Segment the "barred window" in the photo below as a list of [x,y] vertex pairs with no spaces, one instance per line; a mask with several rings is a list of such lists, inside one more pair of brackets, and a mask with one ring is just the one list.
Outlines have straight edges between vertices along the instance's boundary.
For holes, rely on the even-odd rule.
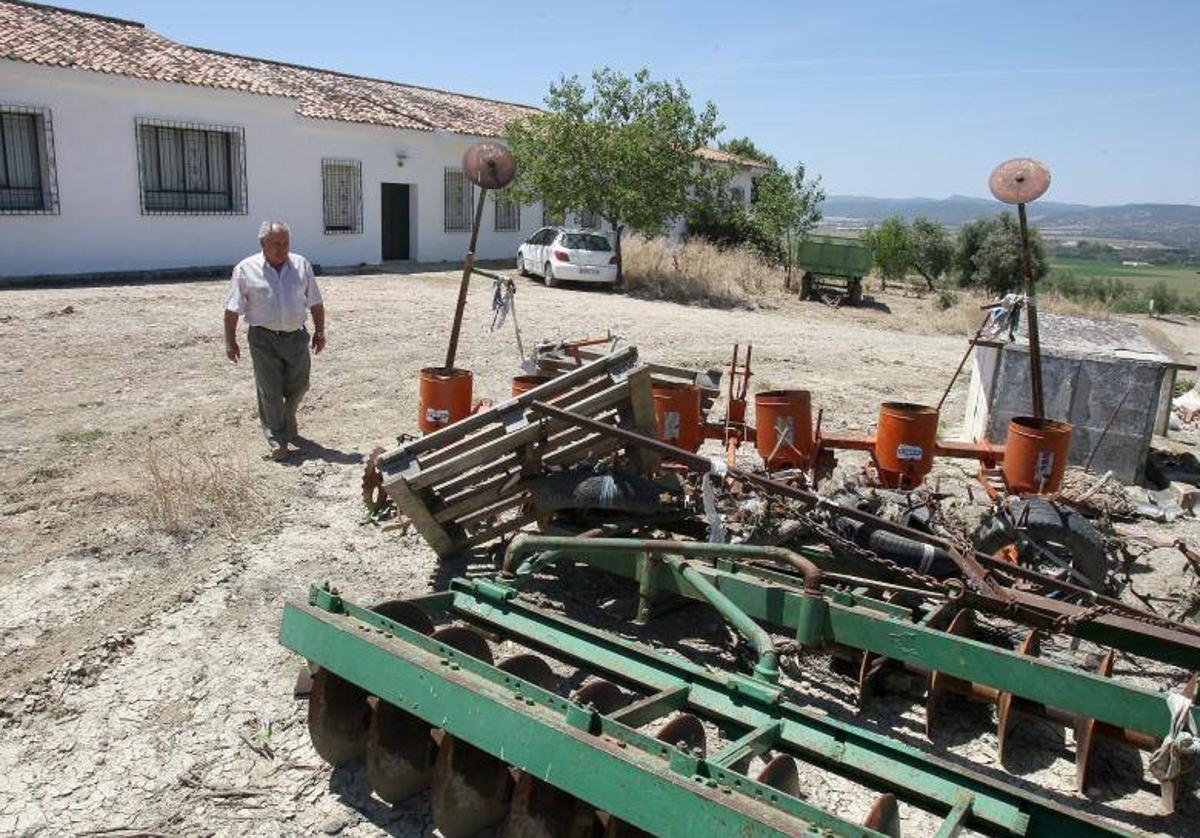
[[579,213],[579,226],[585,229],[598,229],[600,221],[599,216],[595,211],[585,209]]
[[473,220],[472,215],[474,201],[474,185],[465,175],[461,168],[446,167],[444,175],[444,232],[470,232]]
[[0,214],[57,214],[59,210],[51,119],[49,109],[16,106],[0,106]]
[[499,191],[495,195],[495,232],[506,232],[519,231],[521,227],[521,206],[519,202],[511,199]]
[[746,201],[746,195],[744,187],[740,186],[734,186],[730,188],[730,196],[733,202],[739,204],[744,204]]
[[321,164],[323,199],[324,234],[356,234],[362,232],[362,178],[360,161],[324,159]]
[[138,119],[136,126],[138,146],[142,213],[148,215],[247,214],[245,173],[244,132],[242,128]]
[[759,177],[752,177],[751,182],[750,203],[757,203],[759,199]]

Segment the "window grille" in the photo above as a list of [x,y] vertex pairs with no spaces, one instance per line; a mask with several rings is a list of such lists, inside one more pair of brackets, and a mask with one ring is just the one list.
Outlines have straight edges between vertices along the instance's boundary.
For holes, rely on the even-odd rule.
[[356,234],[362,232],[362,178],[360,161],[323,159],[321,165],[323,197],[324,234]]
[[599,216],[595,211],[585,209],[579,213],[579,225],[584,229],[599,229]]
[[750,203],[757,203],[759,199],[759,178],[753,177],[751,180]]
[[746,201],[746,195],[744,187],[740,186],[733,186],[730,190],[730,195],[733,202],[739,204],[744,204]]
[[512,232],[521,230],[521,207],[520,203],[507,197],[501,193],[497,193],[495,197],[495,232]]
[[58,214],[59,208],[52,126],[49,109],[19,106],[0,106],[0,214]]
[[444,232],[470,232],[473,220],[474,194],[474,184],[468,179],[460,168],[446,167],[444,175]]
[[142,215],[246,214],[247,208],[243,128],[141,119],[136,121]]

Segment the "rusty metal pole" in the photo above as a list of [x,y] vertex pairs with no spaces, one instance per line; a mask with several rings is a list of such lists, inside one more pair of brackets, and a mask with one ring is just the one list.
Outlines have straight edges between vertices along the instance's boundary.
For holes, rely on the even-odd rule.
[[1024,276],[1028,324],[1032,413],[1037,420],[1045,418],[1040,342],[1038,326],[1036,292],[1026,210],[1026,205],[1044,194],[1050,185],[1050,171],[1042,164],[1029,158],[1016,158],[1004,162],[994,170],[989,179],[989,187],[994,197],[1003,202],[1017,206],[1021,241],[1021,257]]
[[488,189],[481,188],[474,216],[469,247],[463,262],[463,270],[446,358],[444,365],[447,370],[453,369],[461,329],[461,325],[471,276],[475,261],[475,253],[480,225]]
[[1044,398],[1035,281],[1033,273],[1025,204],[1021,203],[1017,205],[1021,237],[1023,269],[1026,281],[1026,298],[1030,363],[1030,373],[1033,416],[1037,419],[1045,418]]
[[515,176],[515,163],[511,153],[505,146],[494,142],[486,142],[473,145],[464,153],[462,163],[464,176],[481,189],[475,210],[468,251],[464,259],[462,276],[445,364],[445,370],[453,370],[471,273],[474,269],[476,249],[482,216],[488,191],[503,189]]

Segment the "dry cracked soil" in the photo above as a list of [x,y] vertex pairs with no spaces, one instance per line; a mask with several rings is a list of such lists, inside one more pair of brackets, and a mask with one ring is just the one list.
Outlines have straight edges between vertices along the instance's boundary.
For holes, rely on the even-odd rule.
[[[307,742],[304,704],[291,696],[299,660],[276,641],[282,603],[327,580],[362,602],[427,592],[466,566],[442,567],[418,535],[386,532],[365,522],[358,487],[365,453],[414,429],[419,368],[440,363],[458,283],[454,270],[421,273],[323,278],[329,316],[329,349],[314,361],[313,386],[300,415],[305,446],[284,463],[267,462],[255,415],[250,363],[231,365],[224,357],[219,322],[225,282],[4,290],[0,322],[0,451],[8,465],[0,476],[0,835],[425,835],[433,829],[424,798],[389,807],[372,796],[358,769],[330,770]],[[809,387],[828,428],[866,428],[884,399],[935,403],[966,346],[963,337],[937,334],[929,300],[880,293],[861,311],[787,301],[759,310],[719,310],[521,281],[517,300],[525,342],[617,332],[649,359],[698,368],[724,366],[733,340],[754,343],[755,389]],[[918,695],[885,698],[862,723],[1132,829],[1161,834],[1200,834],[1200,803],[1192,789],[1173,818],[1156,818],[1156,792],[1144,775],[1145,754],[1105,750],[1087,797],[1075,794],[1072,733],[1035,725],[1011,775],[996,766],[992,711],[967,708],[932,744],[925,738]],[[502,400],[519,361],[511,326],[490,333],[490,289],[480,283],[468,303],[459,363],[476,373],[476,396]],[[1164,611],[1187,584],[1188,569],[1177,552],[1157,549],[1144,556],[1138,590]],[[808,800],[850,818],[861,818],[872,800],[862,789],[814,771],[803,777]],[[798,688],[819,709],[855,718],[852,686],[816,660]],[[723,657],[721,626],[698,619],[693,609],[686,618],[667,618],[656,639],[668,644],[673,632],[700,636],[685,652]],[[1195,346],[1200,326],[1184,321],[1161,325],[1180,346]],[[1182,520],[1151,535],[1196,541],[1200,526]],[[1117,673],[1164,687],[1135,662],[1118,659]],[[904,830],[911,835],[932,823],[923,812],[904,807]],[[963,413],[964,380],[950,394],[944,416]],[[954,465],[943,475],[947,484],[967,482],[964,469]]]

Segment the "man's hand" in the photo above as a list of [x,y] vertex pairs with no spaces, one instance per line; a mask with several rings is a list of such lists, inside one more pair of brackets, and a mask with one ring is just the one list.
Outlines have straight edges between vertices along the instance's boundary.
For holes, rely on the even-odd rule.
[[226,346],[226,356],[232,363],[236,364],[240,357],[240,349],[236,341],[227,341]]
[[326,339],[323,331],[315,331],[313,334],[311,343],[314,353],[319,354],[322,352],[326,345]]

